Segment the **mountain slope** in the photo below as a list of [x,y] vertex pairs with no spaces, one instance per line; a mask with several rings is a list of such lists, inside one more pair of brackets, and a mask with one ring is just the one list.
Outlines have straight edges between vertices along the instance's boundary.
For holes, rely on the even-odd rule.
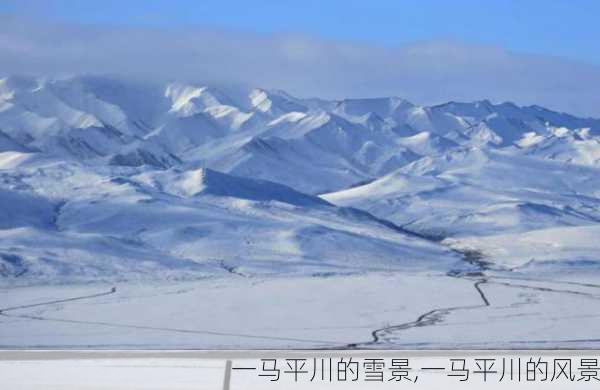
[[403,233],[367,214],[339,208],[313,196],[300,193],[281,184],[232,176],[206,169],[181,171],[110,167],[96,168],[77,163],[51,160],[26,160],[0,172],[7,187],[0,192],[0,211],[5,222],[0,227],[0,269],[7,276],[23,283],[155,278],[178,279],[232,273],[247,275],[266,274],[335,274],[360,273],[370,270],[421,270],[450,267],[460,259],[446,248]]
[[409,229],[434,236],[475,235],[485,235],[503,232],[518,232],[555,226],[584,225],[600,222],[600,209],[598,169],[519,156],[505,151],[497,151],[478,148],[470,148],[462,150],[451,151],[439,156],[425,157],[406,166],[389,175],[365,185],[342,191],[323,195],[324,199],[338,205],[358,207],[388,219]]

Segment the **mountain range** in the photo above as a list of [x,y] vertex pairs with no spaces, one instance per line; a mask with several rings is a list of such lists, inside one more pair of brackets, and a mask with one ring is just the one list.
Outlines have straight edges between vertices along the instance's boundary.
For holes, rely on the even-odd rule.
[[[374,270],[445,269],[461,266],[460,251],[478,251],[498,267],[542,267],[576,263],[597,268],[600,244],[588,243],[584,247],[575,232],[585,231],[585,238],[600,232],[600,119],[577,117],[539,107],[484,101],[421,106],[397,97],[334,100],[294,97],[284,91],[242,87],[134,81],[102,76],[87,75],[58,78],[9,76],[0,80],[0,275],[16,282],[62,282],[108,279],[203,277],[227,272],[241,275],[294,273],[324,275]],[[508,256],[511,243],[528,234],[541,241],[540,251],[528,250],[522,257]],[[499,241],[507,249],[498,253]]]

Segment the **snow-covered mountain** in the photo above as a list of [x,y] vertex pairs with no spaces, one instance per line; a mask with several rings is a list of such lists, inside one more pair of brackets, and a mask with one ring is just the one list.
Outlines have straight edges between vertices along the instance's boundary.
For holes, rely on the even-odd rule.
[[337,207],[317,197],[301,193],[278,183],[232,176],[207,169],[181,170],[174,168],[163,170],[139,168],[90,167],[80,163],[28,156],[19,163],[14,163],[18,152],[6,152],[1,155],[13,154],[11,168],[1,170],[0,271],[5,276],[20,276],[56,281],[117,279],[156,276],[163,278],[183,278],[231,272],[239,274],[308,273],[347,273],[362,270],[421,269],[459,261],[449,250],[414,236],[359,210]]
[[[137,82],[96,76],[61,78],[8,77],[0,80],[0,272],[1,276],[51,280],[130,278],[148,274],[175,278],[224,272],[245,273],[299,272],[312,274],[353,272],[357,270],[450,267],[459,257],[448,247],[477,249],[477,237],[515,234],[552,229],[575,229],[600,223],[600,120],[576,117],[535,106],[520,107],[511,103],[494,104],[488,101],[419,106],[397,97],[332,101],[296,98],[283,91],[180,83]],[[592,250],[585,259],[599,260]]]
[[244,88],[225,88],[177,83],[164,84],[131,82],[99,77],[83,76],[60,80],[11,77],[0,80],[0,150],[41,151],[50,155],[105,165],[127,166],[184,167],[188,164],[203,166],[227,173],[279,182],[305,192],[314,193],[337,190],[385,175],[425,156],[432,156],[467,146],[513,150],[517,153],[598,167],[600,121],[575,117],[534,106],[521,107],[508,103],[494,105],[487,101],[471,103],[451,103],[430,107],[416,106],[400,98],[354,99],[335,101],[295,98],[281,91]]

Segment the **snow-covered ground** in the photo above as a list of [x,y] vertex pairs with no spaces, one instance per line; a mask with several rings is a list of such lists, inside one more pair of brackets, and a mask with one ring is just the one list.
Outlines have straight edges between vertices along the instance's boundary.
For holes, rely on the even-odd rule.
[[600,120],[576,117],[538,107],[484,101],[420,107],[397,97],[332,101],[295,98],[282,91],[172,83],[145,83],[90,76],[78,76],[60,79],[12,77],[0,79],[0,343],[1,347],[200,348],[431,348],[597,347],[600,304]]
[[[408,323],[434,306],[452,306],[455,301],[475,305],[481,302],[470,282],[441,275],[370,274],[353,276],[268,278],[227,277],[213,280],[173,283],[118,284],[116,293],[96,298],[8,311],[3,311],[0,344],[9,347],[33,346],[46,348],[87,346],[99,348],[113,348],[124,347],[238,349],[249,348],[321,348],[344,347],[352,343],[371,341],[371,331],[395,321]],[[44,286],[2,290],[2,301],[8,306],[27,304],[110,291],[111,285],[85,286]]]
[[578,282],[577,274],[550,282],[547,275],[539,277],[498,273],[460,277],[435,274],[396,273],[372,273],[350,276],[257,278],[231,277],[173,283],[121,283],[114,286],[105,284],[21,287],[1,290],[0,295],[4,306],[0,318],[0,344],[5,347],[72,348],[185,348],[230,349],[291,348],[505,348],[598,348],[600,344],[597,329],[600,319],[598,304],[600,297],[600,278]]

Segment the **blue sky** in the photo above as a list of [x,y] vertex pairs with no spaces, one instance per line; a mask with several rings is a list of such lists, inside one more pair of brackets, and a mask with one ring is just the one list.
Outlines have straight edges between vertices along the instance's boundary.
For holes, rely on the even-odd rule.
[[596,20],[600,14],[600,1],[584,0],[521,1],[475,0],[362,0],[272,0],[239,1],[235,0],[101,0],[0,0],[0,76],[17,73],[58,76],[80,73],[107,74],[129,78],[171,80],[212,84],[239,84],[282,89],[301,97],[319,96],[325,98],[399,96],[420,104],[439,104],[450,100],[469,101],[487,99],[495,102],[510,101],[523,105],[536,104],[580,115],[600,116],[600,23]]
[[457,40],[469,43],[493,44],[517,51],[568,57],[587,62],[600,64],[600,1],[592,0],[512,1],[504,0],[456,0],[452,1],[434,0],[300,0],[199,0],[113,0],[91,1],[47,0],[4,0],[0,5],[0,11],[34,14],[46,18],[101,25],[167,26],[171,27],[194,26],[216,27],[229,30],[265,33],[301,33],[325,38],[366,42],[377,45],[394,46],[425,40]]

